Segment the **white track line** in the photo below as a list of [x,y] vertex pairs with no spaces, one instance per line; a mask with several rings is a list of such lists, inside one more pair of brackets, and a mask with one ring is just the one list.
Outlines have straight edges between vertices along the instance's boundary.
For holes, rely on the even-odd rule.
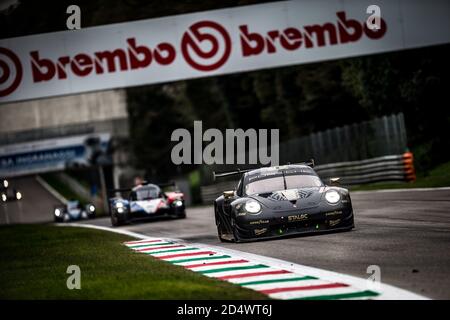
[[[215,255],[205,255],[169,258],[163,261],[173,261],[194,258],[205,258],[213,256],[229,255],[231,258],[225,258],[217,259],[217,261],[222,261],[237,260],[241,259],[249,261],[249,263],[222,265],[207,268],[207,267],[191,271],[204,271],[210,269],[218,269],[230,267],[244,266],[261,264],[267,266],[266,268],[254,269],[232,270],[208,273],[204,273],[205,276],[212,277],[227,276],[239,274],[250,274],[257,272],[280,270],[286,270],[292,273],[274,275],[256,276],[226,280],[233,283],[240,283],[278,279],[293,277],[311,276],[318,279],[304,280],[296,282],[288,281],[275,286],[269,285],[251,285],[245,286],[251,289],[256,289],[265,290],[265,288],[283,288],[281,292],[267,293],[271,298],[282,299],[286,299],[350,293],[357,291],[364,291],[368,290],[378,292],[379,296],[369,297],[370,299],[391,300],[422,300],[428,298],[418,294],[386,284],[382,283],[375,290],[368,288],[367,280],[360,278],[339,273],[297,264],[282,260],[226,248],[198,243],[189,243],[180,239],[151,237],[122,229],[112,228],[87,224],[69,223],[71,224],[57,224],[60,226],[83,227],[113,232],[126,235],[143,240],[161,240],[165,242],[174,242],[170,245],[178,244],[186,246],[186,248],[199,248],[194,251],[214,251]],[[294,287],[301,287],[311,285],[322,285],[325,284],[344,284],[347,286],[334,288],[332,287],[312,290],[288,291]],[[216,262],[216,259],[211,260],[205,259],[181,263],[176,265],[184,265],[208,263]],[[178,252],[168,253],[156,255],[159,256],[177,254]],[[133,245],[139,244],[136,240]]]

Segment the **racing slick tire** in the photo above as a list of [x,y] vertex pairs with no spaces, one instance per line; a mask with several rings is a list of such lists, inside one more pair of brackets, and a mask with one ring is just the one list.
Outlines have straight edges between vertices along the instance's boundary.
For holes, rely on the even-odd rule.
[[231,227],[233,235],[233,241],[234,243],[238,243],[242,241],[241,240],[239,236],[238,232],[236,228],[236,224],[234,219],[232,217],[231,219]]
[[216,221],[218,221],[217,226],[217,231],[218,237],[221,242],[230,242],[230,241],[224,238],[223,237],[224,231],[223,233],[223,228],[220,223],[221,222],[217,220],[217,219],[216,217]]
[[[232,234],[231,234],[229,230],[227,230],[226,224],[217,212],[215,210],[215,218],[217,230],[218,237],[221,242],[225,242],[229,243],[230,242],[234,242],[234,238]],[[227,236],[228,234],[228,238]]]
[[185,219],[186,217],[186,212],[184,211],[180,213],[175,217],[178,219]]
[[54,216],[54,222],[57,223],[64,222],[64,216],[62,217],[58,217]]
[[171,218],[172,219],[182,219],[186,218],[186,211],[184,210],[182,211],[177,213],[177,212],[168,213],[167,216]]
[[127,222],[127,218],[125,217],[121,218],[119,217],[114,213],[112,213],[111,216],[111,222],[112,226],[116,227],[118,226],[125,225]]

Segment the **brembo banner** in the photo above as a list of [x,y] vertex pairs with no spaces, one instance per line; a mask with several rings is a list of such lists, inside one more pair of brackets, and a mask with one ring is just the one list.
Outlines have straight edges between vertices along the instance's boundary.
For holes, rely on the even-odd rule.
[[450,42],[450,2],[445,0],[429,1],[418,0],[376,1],[381,10],[379,29],[370,30],[366,24],[369,15],[366,10],[372,1],[346,0],[312,1],[287,1],[240,7],[94,27],[73,31],[66,31],[0,40],[0,103],[100,90],[172,81],[333,59],[405,49],[446,43]]

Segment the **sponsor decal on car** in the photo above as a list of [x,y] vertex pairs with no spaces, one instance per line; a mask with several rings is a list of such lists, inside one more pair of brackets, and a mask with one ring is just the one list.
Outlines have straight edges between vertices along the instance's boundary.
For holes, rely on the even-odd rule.
[[257,221],[252,221],[248,223],[252,225],[268,224],[269,222],[269,220],[255,220]]
[[337,219],[335,220],[329,220],[329,226],[332,227],[340,223],[341,221],[341,219]]
[[326,217],[331,216],[341,215],[343,213],[342,210],[338,210],[334,211],[325,213],[325,215]]
[[296,215],[288,216],[288,221],[290,222],[303,221],[308,219],[309,218],[308,214],[300,214]]
[[265,231],[266,233],[268,229],[267,228],[264,228],[260,229],[254,229],[255,236],[256,234],[257,236],[265,233]]
[[154,213],[156,212],[161,201],[160,199],[153,199],[155,200],[136,201],[131,203],[131,212],[144,211],[147,213]]

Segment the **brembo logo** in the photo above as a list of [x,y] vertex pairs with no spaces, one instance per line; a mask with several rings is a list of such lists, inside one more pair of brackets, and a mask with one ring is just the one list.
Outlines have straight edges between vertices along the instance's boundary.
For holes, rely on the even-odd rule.
[[[124,47],[96,51],[91,53],[81,52],[52,59],[46,57],[38,50],[29,51],[30,61],[22,65],[30,68],[27,74],[31,74],[31,82],[38,84],[50,81],[79,78],[94,75],[112,74],[150,68],[154,66],[170,67],[177,58],[182,59],[191,68],[200,72],[209,72],[217,70],[226,64],[232,53],[232,38],[228,30],[222,25],[216,22],[204,20],[194,23],[183,33],[179,44],[164,42],[153,44],[151,48],[147,43],[138,43],[135,37],[131,36],[126,39]],[[346,44],[357,42],[364,36],[374,40],[382,38],[388,30],[385,21],[381,18],[381,28],[377,30],[369,30],[365,23],[347,17],[345,12],[336,12],[337,19],[336,23],[326,22],[322,24],[307,25],[300,28],[289,27],[285,29],[267,31],[263,33],[252,30],[248,24],[238,25],[239,34],[235,36],[240,40],[234,43],[241,46],[234,53],[237,59],[242,58],[249,59],[253,56],[270,55],[283,50],[290,51]],[[21,62],[15,53],[8,49],[0,47],[0,98],[9,95],[19,87],[23,75]]]
[[[188,31],[184,33],[181,44],[183,56],[190,66],[201,71],[212,71],[222,66],[229,58],[231,51],[231,40],[229,35],[225,28],[219,24],[211,21],[202,21],[191,26]],[[203,51],[201,46],[202,42],[209,43],[210,48]]]
[[337,26],[332,23],[328,23],[304,26],[303,30],[290,27],[283,30],[274,30],[268,31],[265,35],[255,32],[250,32],[247,25],[241,25],[239,28],[241,33],[240,37],[242,49],[242,55],[246,57],[254,55],[258,55],[264,52],[271,54],[277,52],[277,40],[281,48],[288,50],[296,50],[302,47],[306,48],[321,47],[328,45],[344,44],[359,41],[364,34],[371,39],[379,39],[384,36],[387,30],[386,22],[381,18],[381,28],[378,30],[372,30],[368,29],[365,23],[352,19],[347,19],[345,11],[336,13],[338,19]]
[[20,60],[15,53],[8,49],[0,47],[0,98],[8,95],[15,91],[20,84],[22,79],[23,72],[22,67]]

